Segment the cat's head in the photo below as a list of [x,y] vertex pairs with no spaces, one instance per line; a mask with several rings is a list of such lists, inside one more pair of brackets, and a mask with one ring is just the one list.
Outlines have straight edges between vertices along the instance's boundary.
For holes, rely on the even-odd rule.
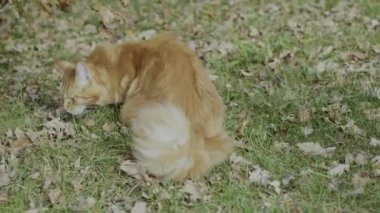
[[109,88],[106,81],[108,79],[103,79],[99,73],[101,70],[95,66],[87,63],[80,62],[75,65],[69,62],[63,61],[56,61],[55,64],[56,69],[63,73],[63,87],[64,109],[68,112],[73,115],[78,115],[83,113],[88,106],[101,106],[113,103],[113,100],[109,94]]

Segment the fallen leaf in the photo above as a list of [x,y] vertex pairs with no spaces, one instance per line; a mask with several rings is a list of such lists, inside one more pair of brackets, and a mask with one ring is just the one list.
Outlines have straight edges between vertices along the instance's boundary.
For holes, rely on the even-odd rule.
[[71,180],[71,183],[73,187],[76,194],[79,195],[83,188],[82,183],[81,185],[81,180],[78,178]]
[[147,211],[147,204],[145,202],[141,201],[139,201],[135,202],[135,203],[132,209],[131,208],[131,213],[146,213]]
[[29,140],[24,137],[23,138],[19,138],[14,141],[12,141],[9,145],[8,151],[14,154],[18,154],[25,149],[31,147],[32,145]]
[[355,189],[356,188],[362,187],[363,188],[368,184],[372,182],[371,178],[367,175],[369,174],[361,173],[355,173],[351,179],[352,183]]
[[145,181],[143,182],[147,182],[151,181],[145,170],[140,164],[131,161],[131,160],[127,160],[120,163],[119,169],[124,172],[128,175],[135,178],[135,179]]
[[351,120],[349,120],[346,125],[341,126],[341,128],[345,133],[355,136],[364,136],[366,135],[366,131],[362,129],[360,129],[356,124],[355,126],[355,121]]
[[294,175],[291,174],[289,175],[283,179],[281,180],[283,181],[281,181],[284,186],[290,185],[289,184],[290,182],[295,179]]
[[305,123],[310,121],[311,118],[310,111],[309,109],[305,107],[301,107],[299,110],[298,115],[299,120],[301,123]]
[[236,131],[238,137],[244,137],[245,133],[244,131],[246,128],[249,122],[248,120],[243,120],[237,128]]
[[97,33],[97,29],[95,25],[89,24],[87,24],[85,25],[83,30],[85,34],[95,34]]
[[129,3],[129,0],[119,0],[120,4],[124,7],[127,7]]
[[370,143],[370,145],[375,146],[380,146],[380,140],[379,140],[375,138],[371,138]]
[[59,203],[61,204],[65,202],[65,198],[62,194],[60,188],[56,188],[54,189],[50,189],[48,195],[49,199],[52,204],[55,204]]
[[250,77],[254,75],[254,73],[249,71],[247,71],[243,69],[240,70],[240,71],[243,76],[246,77]]
[[355,158],[353,154],[349,153],[345,155],[345,164],[351,165],[355,160]]
[[71,206],[71,209],[74,211],[87,211],[92,208],[95,204],[96,202],[95,198],[91,197],[81,197],[77,203]]
[[1,164],[0,167],[0,187],[8,185],[10,182],[11,181],[9,171],[7,169],[5,164]]
[[276,141],[274,145],[274,149],[278,151],[280,151],[289,150],[290,148],[290,144],[285,142],[278,142]]
[[373,51],[378,54],[380,54],[380,45],[376,45],[372,47]]
[[376,156],[371,159],[371,163],[374,165],[372,165],[373,169],[373,172],[375,177],[380,177],[380,155],[379,155],[377,156]]
[[61,122],[59,118],[53,118],[53,119],[44,123],[44,127],[48,130],[51,130],[47,133],[50,134],[55,137],[57,141],[59,141],[66,138],[75,136],[76,133],[73,125],[71,122],[67,122],[67,123],[62,121]]
[[48,176],[45,179],[44,185],[43,188],[45,190],[49,189],[50,187],[54,185],[54,186],[58,186],[60,185],[62,181],[62,177],[60,175],[56,174]]
[[58,0],[59,4],[59,8],[64,11],[68,10],[68,9],[70,5],[70,0]]
[[367,162],[367,156],[362,153],[358,153],[355,158],[354,161],[357,165],[365,165]]
[[338,164],[329,169],[328,174],[330,176],[339,176],[343,174],[344,172],[349,171],[350,167],[349,165],[345,164]]
[[304,127],[301,127],[301,129],[305,137],[307,137],[313,133],[314,131],[314,129],[312,127],[308,126]]
[[221,42],[218,47],[218,51],[219,51],[222,57],[226,56],[231,53],[235,50],[235,46],[232,43],[228,42]]
[[275,180],[276,181],[272,181],[268,184],[271,185],[273,187],[274,187],[275,192],[278,194],[282,193],[281,192],[281,188],[280,187],[281,183],[279,181]]
[[148,29],[150,30],[147,30],[140,32],[137,36],[139,39],[144,40],[150,39],[156,35],[156,30],[152,29]]
[[88,127],[92,127],[96,125],[96,122],[94,120],[90,119],[86,118],[88,119],[85,119],[84,124]]
[[16,129],[15,127],[14,134],[15,135],[17,139],[21,139],[25,137],[25,135],[23,131],[19,128],[17,127]]
[[270,173],[267,171],[262,169],[258,166],[255,165],[253,170],[249,172],[249,178],[250,182],[259,185],[267,186],[270,182],[269,177],[270,179]]
[[336,148],[337,147],[331,147],[325,148],[321,147],[321,145],[317,143],[309,142],[304,142],[306,143],[301,143],[297,144],[298,148],[303,152],[306,154],[314,156],[321,156],[325,157],[333,154]]
[[28,129],[26,133],[25,133],[28,138],[31,142],[35,144],[38,143],[38,139],[39,139],[43,132],[44,131],[36,132],[30,129]]
[[347,194],[351,196],[360,195],[360,194],[364,194],[364,188],[362,187],[357,187],[359,188],[355,188],[355,189],[348,192]]
[[28,177],[34,180],[37,180],[40,175],[40,172],[36,172],[32,174]]
[[79,158],[75,160],[74,165],[74,167],[76,170],[80,170],[81,168],[81,161],[80,156]]
[[240,156],[235,153],[232,153],[229,158],[230,162],[234,165],[236,166],[241,165],[247,164],[250,162],[248,161],[244,158],[245,157]]
[[118,19],[118,16],[109,9],[101,6],[94,6],[92,9],[96,12],[100,20],[103,25],[107,30],[111,30],[115,28],[116,26],[115,24]]
[[8,195],[0,192],[0,204],[3,204],[8,202],[9,200],[9,199]]
[[335,191],[339,191],[339,183],[336,179],[332,179],[330,183],[329,181],[328,188],[329,190],[333,191],[337,192]]
[[368,58],[367,54],[365,54],[361,52],[353,51],[348,51],[350,52],[345,52],[341,53],[341,56],[343,60],[347,62],[360,61],[366,60]]
[[209,192],[208,188],[207,188],[206,184],[199,182],[195,182],[192,180],[187,180],[184,184],[182,191],[189,195],[189,198],[191,202],[195,202],[198,200],[202,200],[206,201],[210,199],[211,198]]
[[13,136],[14,138],[13,133],[11,129],[8,129],[5,134],[6,138],[13,138]]
[[380,155],[373,157],[371,160],[372,163],[376,164],[380,164]]
[[365,114],[368,120],[373,120],[380,121],[380,106],[379,108],[369,109],[364,110],[364,114]]
[[109,122],[105,123],[102,127],[105,132],[110,134],[115,131],[116,127],[116,124],[114,123],[107,123]]

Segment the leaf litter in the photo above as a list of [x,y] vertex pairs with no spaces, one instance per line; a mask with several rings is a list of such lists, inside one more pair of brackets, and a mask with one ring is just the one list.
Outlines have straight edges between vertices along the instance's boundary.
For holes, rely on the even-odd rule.
[[304,142],[306,143],[301,143],[297,144],[298,148],[305,154],[313,156],[320,156],[325,157],[330,156],[335,152],[336,148],[337,147],[331,147],[323,148],[319,143],[309,142]]
[[[286,8],[290,5],[286,3],[280,5],[272,4],[268,4],[264,2],[258,11],[254,13],[241,10],[241,14],[225,14],[231,17],[231,29],[224,27],[232,32],[237,30],[246,35],[255,48],[264,48],[271,52],[276,43],[270,46],[261,37],[268,37],[272,31],[265,27],[256,26],[245,30],[244,33],[242,29],[247,20],[257,16],[270,17],[271,21],[286,14],[291,10],[289,20],[283,18],[285,26],[281,26],[280,31],[285,28],[295,35],[301,43],[309,43],[305,39],[309,34],[315,31],[309,31],[314,27],[317,29],[324,29],[323,32],[315,32],[322,35],[340,34],[343,27],[349,27],[353,24],[358,21],[370,31],[375,31],[379,26],[378,20],[363,16],[356,3],[339,2],[330,10],[323,4],[324,11],[320,12],[314,5],[306,4],[300,9]],[[124,25],[126,21],[116,10],[105,7],[101,7],[97,8],[96,14],[101,25],[101,29],[96,29],[95,25],[81,23],[92,22],[84,18],[76,23],[72,20],[58,21],[60,19],[53,16],[56,13],[60,15],[59,11],[46,4],[43,10],[48,12],[50,17],[55,23],[54,29],[59,28],[62,35],[55,36],[55,31],[50,31],[47,33],[48,37],[41,37],[42,33],[37,33],[36,37],[46,38],[46,43],[49,42],[47,38],[52,36],[53,44],[57,43],[61,39],[68,40],[67,47],[73,50],[72,54],[83,54],[90,50],[92,45],[86,39],[92,38],[98,39],[115,40],[118,25]],[[12,155],[17,156],[21,154],[25,151],[40,143],[63,142],[70,139],[76,139],[75,129],[68,126],[61,128],[63,121],[50,118],[52,122],[42,126],[37,130],[21,129],[17,130],[17,134],[13,134],[16,129],[10,130],[11,134],[7,134],[0,148],[1,155]],[[332,72],[343,72],[344,79],[348,73],[359,69],[361,65],[368,63],[371,59],[371,54],[378,53],[377,46],[368,46],[372,51],[358,50],[342,51],[339,42],[334,43],[330,43],[317,49],[315,54],[311,59],[316,62],[314,69],[320,74],[320,78]],[[210,32],[203,25],[203,20],[199,24],[188,22],[189,26],[190,37],[195,35],[198,41],[195,46],[200,54],[207,59],[214,56],[218,58],[226,59],[237,52],[237,46],[233,43],[226,39],[221,42],[217,42],[201,37]],[[370,163],[373,168],[373,173],[353,175],[352,182],[355,191],[352,193],[361,193],[360,188],[364,189],[367,184],[362,183],[367,181],[367,177],[376,176],[380,175],[378,156],[373,156],[359,150],[355,150],[356,153],[346,156],[344,163],[331,164],[328,171],[333,170],[336,178],[340,175],[347,173],[347,165],[350,165],[350,170],[356,169],[351,164],[364,165]],[[247,176],[243,170],[251,165],[245,158],[236,155],[230,159],[233,170],[237,170],[243,172],[244,178],[255,180],[259,183],[266,183],[266,187],[272,187],[275,192],[280,192],[280,185],[286,185],[296,178],[293,175],[286,176],[281,182],[274,180],[270,180],[272,176],[270,172],[263,169],[253,168]],[[344,126],[344,119],[351,110],[352,105],[339,102],[330,104],[327,108],[327,113],[332,123],[338,125],[345,134],[356,136],[366,136],[365,127],[359,128],[356,124],[349,121]],[[285,47],[277,53],[269,53],[269,60],[264,60],[263,64],[278,73],[283,66],[297,61],[299,56],[296,50]],[[12,41],[3,42],[10,44],[5,46],[6,51],[19,54],[22,61],[24,56],[29,61],[39,60],[31,50],[35,46],[40,50],[39,52],[47,53],[47,49],[43,47],[39,47],[32,45],[24,38],[17,39],[12,37]],[[329,147],[325,148],[317,143],[313,145],[296,146],[306,155],[317,156],[333,156],[335,147]],[[307,123],[314,122],[313,110],[305,111],[300,110],[298,116],[298,120],[306,126],[300,130],[305,137],[316,136],[318,131],[313,135],[314,129]],[[135,180],[145,180],[144,172],[140,171],[139,167],[131,162],[127,162],[119,169]],[[19,86],[26,89],[27,93],[27,99],[37,101],[41,101],[40,89],[33,86],[24,87],[25,81],[22,76],[18,82]],[[143,30],[132,26],[130,30],[141,37],[146,38],[153,35],[158,32],[150,26],[144,26]],[[50,184],[46,184],[47,186],[45,192],[51,190],[53,197],[59,197],[60,182],[51,177]],[[5,186],[14,180],[14,169],[6,162],[2,162],[2,165],[7,165],[3,168],[5,175]],[[57,1],[64,2],[60,5],[55,4],[58,10],[68,11],[69,10],[79,10],[72,1]],[[14,71],[19,73],[19,77],[30,72],[36,72],[37,69],[32,69],[29,63],[24,63]],[[363,111],[368,120],[374,121],[379,120],[378,111],[375,107]],[[81,208],[74,208],[73,210],[91,211],[87,206],[94,206],[92,199],[87,199],[85,196],[82,201],[91,201],[89,202],[82,202]],[[273,147],[279,151],[284,147],[291,155],[292,146],[286,142],[279,142]],[[249,79],[254,78],[255,74],[255,70],[241,68],[240,74]],[[23,31],[22,25],[25,18],[18,15],[14,17],[21,18],[21,24],[13,29],[6,29],[1,37],[11,31]],[[131,208],[147,205],[149,200],[142,201],[140,199],[131,204]],[[159,25],[176,29],[181,24],[179,19],[176,24],[172,24],[163,22]],[[229,4],[232,12],[240,5],[241,1],[230,1]],[[45,18],[35,18],[36,26],[40,23],[46,23],[49,27],[49,20]],[[224,80],[224,76],[217,71],[213,77],[216,82]],[[146,16],[145,11],[141,16],[141,20],[138,20],[139,25],[145,25]],[[272,93],[274,91],[272,83],[263,83],[262,79],[257,85],[270,86]],[[80,189],[79,184],[81,180],[77,178],[76,183],[71,183],[74,189]],[[372,140],[366,143],[376,148],[378,139]],[[124,8],[131,6],[130,1],[120,1]],[[42,210],[43,207],[31,206],[30,211],[35,211]],[[236,85],[229,82],[229,91],[233,92]],[[340,57],[338,61],[331,59],[336,52]],[[84,17],[91,17],[88,12],[80,10]],[[103,38],[101,34],[106,31],[111,38]],[[23,10],[32,13],[43,13],[35,9],[29,11]],[[164,15],[170,15],[172,11],[164,11]],[[273,29],[277,29],[276,21],[273,21]],[[74,168],[80,171],[80,159],[78,165]],[[46,71],[44,66],[38,72]],[[297,119],[297,113],[296,111],[293,117]],[[76,194],[82,190],[74,190]],[[364,44],[357,44],[362,48]],[[13,62],[6,62],[13,66]],[[5,7],[14,7],[10,4]],[[132,16],[135,14],[124,13]],[[45,58],[39,54],[39,58]],[[235,102],[234,107],[238,109]],[[157,15],[161,12],[157,10]],[[67,35],[72,38],[67,39]],[[309,50],[305,49],[306,54]],[[306,168],[305,173],[309,172]],[[186,13],[186,10],[180,12]],[[211,17],[216,14],[210,14]],[[126,35],[127,39],[131,37]],[[371,135],[373,138],[377,135]],[[124,29],[129,27],[123,26]],[[186,194],[191,197],[190,193]],[[144,11],[144,7],[140,10]],[[317,129],[317,126],[312,126]],[[275,173],[278,171],[271,171]]]

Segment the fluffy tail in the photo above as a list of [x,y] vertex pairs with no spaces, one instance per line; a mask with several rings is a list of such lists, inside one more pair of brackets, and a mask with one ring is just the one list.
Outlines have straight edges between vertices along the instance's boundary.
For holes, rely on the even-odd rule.
[[140,109],[137,116],[132,122],[132,129],[134,133],[134,154],[138,161],[151,173],[157,176],[173,178],[179,180],[189,177],[198,177],[204,174],[209,168],[225,159],[233,150],[232,140],[223,132],[210,138],[204,138],[202,132],[192,128],[184,112],[175,106],[169,103],[154,103]]

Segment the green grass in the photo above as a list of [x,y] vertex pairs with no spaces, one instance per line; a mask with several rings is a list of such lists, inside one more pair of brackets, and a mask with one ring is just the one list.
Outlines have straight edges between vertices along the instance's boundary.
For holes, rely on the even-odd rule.
[[[132,137],[119,122],[119,111],[117,106],[99,108],[79,117],[72,117],[62,112],[59,117],[66,122],[72,122],[77,134],[72,138],[58,142],[53,138],[39,143],[18,155],[16,159],[7,152],[0,152],[1,163],[14,170],[10,183],[0,187],[0,193],[8,195],[8,201],[0,204],[0,212],[21,212],[31,208],[30,203],[46,208],[51,212],[66,212],[82,196],[94,197],[97,203],[91,208],[90,212],[105,212],[112,205],[129,211],[137,200],[143,200],[152,212],[217,212],[220,208],[224,212],[285,212],[289,211],[322,212],[350,211],[357,212],[379,212],[380,185],[374,171],[380,167],[369,161],[380,153],[380,148],[368,145],[371,138],[380,139],[379,118],[367,117],[366,109],[380,109],[380,99],[364,89],[362,84],[371,79],[371,90],[380,88],[378,54],[372,48],[379,43],[378,25],[376,29],[369,29],[370,20],[380,19],[380,3],[375,0],[352,1],[345,5],[343,1],[327,1],[325,11],[320,10],[318,1],[238,1],[230,6],[228,1],[197,2],[175,2],[157,1],[141,3],[133,0],[125,9],[115,1],[104,0],[96,3],[124,16],[127,23],[118,23],[111,31],[116,39],[129,40],[144,30],[154,29],[158,32],[166,30],[174,31],[186,41],[195,41],[198,45],[197,51],[207,66],[218,78],[215,82],[225,102],[226,108],[226,127],[245,147],[236,149],[237,154],[245,158],[249,163],[237,167],[228,161],[212,169],[202,182],[206,184],[211,198],[190,203],[181,183],[154,180],[148,184],[144,184],[118,170],[118,158],[130,156]],[[24,20],[16,23],[15,6],[7,5],[3,12],[12,18],[12,26],[1,34],[0,55],[8,60],[0,62],[0,130],[2,147],[10,146],[4,132],[16,129],[40,131],[43,125],[52,115],[56,116],[62,102],[59,90],[59,78],[52,70],[52,62],[56,59],[80,60],[87,54],[91,44],[106,40],[100,33],[102,26],[95,12],[90,9],[92,5],[75,2],[66,13],[53,8],[53,13],[49,15],[31,3],[24,4]],[[296,178],[287,185],[281,185],[281,193],[276,193],[271,186],[261,186],[249,182],[249,172],[253,170],[255,164],[270,172],[270,179],[280,181],[291,174]],[[349,171],[337,177],[331,177],[326,173],[334,161],[343,163],[347,153],[364,153],[368,159],[364,165],[351,164]],[[336,151],[332,156],[324,157],[305,155],[296,146],[301,142],[316,142],[325,147],[336,146]],[[366,185],[362,194],[349,195],[354,188],[352,178],[355,173],[370,177],[371,182]],[[51,204],[48,197],[48,190],[59,186],[66,201],[61,204]],[[342,131],[341,127],[352,119],[359,128],[367,131],[364,136]],[[232,42],[235,49],[227,55],[219,54],[223,47],[214,46],[206,53],[208,43]],[[366,53],[366,59],[355,61],[343,61],[341,53],[348,51]],[[316,64],[327,61],[335,62],[336,66],[321,73],[316,73]],[[44,190],[44,183],[53,175],[59,176],[61,181]],[[6,47],[11,42],[28,47],[20,54]],[[299,113],[302,108],[310,110],[310,118],[303,123],[299,118]],[[96,26],[97,33],[91,34],[82,31],[87,23]],[[29,95],[33,85],[38,88],[36,101],[30,101]],[[80,180],[83,189],[77,194],[72,184],[72,180]],[[306,137],[300,129],[306,126],[312,127],[314,132]],[[319,49],[333,46],[331,53],[318,56]],[[102,126],[107,123],[115,123],[115,127],[109,134]],[[29,69],[23,74],[13,68],[18,65],[26,65]],[[278,142],[289,143],[289,149],[276,149]],[[99,138],[93,139],[83,130],[83,126]],[[260,32],[250,37],[249,31],[253,26]],[[336,191],[330,189],[328,185],[333,182],[338,182]],[[66,42],[81,38],[75,45],[67,46]],[[299,27],[295,28],[288,24],[290,20],[298,22]],[[63,30],[59,21],[66,21],[67,29]],[[284,59],[279,57],[286,51],[292,53]],[[163,199],[162,192],[169,193],[170,199]],[[339,104],[333,105],[335,97],[341,97]],[[238,129],[242,122],[248,122],[244,129]],[[279,61],[275,68],[271,68],[270,62]],[[326,19],[332,20],[334,25],[331,29]],[[347,107],[347,112],[332,106]],[[307,174],[300,174],[308,169],[312,170]],[[243,75],[241,70],[246,71],[251,75]],[[47,48],[37,49],[42,44]],[[14,87],[19,82],[22,87]],[[92,120],[95,125],[87,125]],[[79,158],[81,164],[75,166]]]

